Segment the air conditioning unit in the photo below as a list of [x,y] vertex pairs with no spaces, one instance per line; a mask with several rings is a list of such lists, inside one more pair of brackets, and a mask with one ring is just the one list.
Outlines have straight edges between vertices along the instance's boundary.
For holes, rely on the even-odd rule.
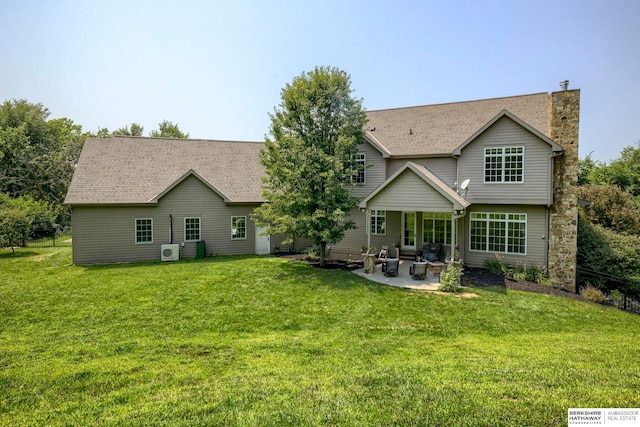
[[167,261],[179,261],[179,252],[180,248],[179,244],[162,244],[161,247],[161,260],[166,262]]

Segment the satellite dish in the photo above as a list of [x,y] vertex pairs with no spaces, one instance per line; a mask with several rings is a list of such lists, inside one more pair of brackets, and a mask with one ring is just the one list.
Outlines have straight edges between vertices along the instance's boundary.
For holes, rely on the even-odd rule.
[[466,179],[461,183],[460,188],[464,190],[467,189],[468,186],[470,182],[470,179]]

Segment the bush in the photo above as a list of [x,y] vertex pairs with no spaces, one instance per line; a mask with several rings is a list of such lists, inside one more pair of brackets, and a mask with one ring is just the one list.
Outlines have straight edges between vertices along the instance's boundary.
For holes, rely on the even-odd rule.
[[538,283],[550,287],[551,283],[548,273],[545,269],[538,266],[533,266],[529,268],[525,265],[523,265],[516,267],[504,263],[501,254],[495,254],[495,260],[487,260],[485,263],[485,267],[488,271],[518,280],[523,280]]
[[582,294],[585,299],[591,302],[598,303],[603,302],[606,298],[600,289],[597,288],[590,285],[586,285],[588,286],[583,290]]
[[0,248],[7,247],[11,247],[14,252],[13,246],[21,244],[22,241],[26,240],[31,226],[31,220],[24,212],[16,208],[12,208],[0,207]]
[[462,269],[453,265],[449,265],[446,271],[440,274],[440,281],[439,290],[445,292],[460,292],[460,279],[463,273]]
[[640,275],[640,236],[622,233],[618,233],[596,224],[590,224],[580,214],[578,225],[578,265],[587,268],[600,272],[625,277],[632,277]]

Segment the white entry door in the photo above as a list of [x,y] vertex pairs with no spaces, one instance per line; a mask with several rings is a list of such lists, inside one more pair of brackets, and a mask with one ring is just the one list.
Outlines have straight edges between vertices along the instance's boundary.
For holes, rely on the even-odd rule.
[[270,254],[270,235],[260,235],[266,230],[263,228],[256,225],[255,249],[255,253],[259,255]]
[[402,212],[402,233],[401,250],[406,250],[411,251],[416,249],[416,212]]

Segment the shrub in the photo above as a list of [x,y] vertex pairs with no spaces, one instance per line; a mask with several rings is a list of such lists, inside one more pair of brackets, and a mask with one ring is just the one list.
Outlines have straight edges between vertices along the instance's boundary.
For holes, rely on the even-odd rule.
[[319,260],[319,248],[316,246],[311,246],[309,247],[308,247],[303,250],[304,258],[305,261],[312,262]]
[[614,306],[619,308],[624,306],[624,294],[618,290],[611,290],[610,293],[611,299]]
[[493,273],[496,274],[504,275],[504,269],[505,265],[503,262],[502,257],[498,254],[496,252],[495,256],[495,260],[489,260],[485,261],[485,267],[488,271]]
[[615,232],[596,224],[590,224],[579,216],[578,229],[578,265],[600,272],[625,277],[632,277],[640,274],[640,236]]
[[600,289],[597,288],[590,285],[587,285],[585,289],[583,290],[582,294],[584,298],[590,302],[599,303],[603,302],[606,298]]
[[440,281],[439,290],[445,292],[460,292],[460,279],[463,273],[462,269],[453,265],[449,265],[446,271],[440,274]]
[[551,286],[552,282],[546,269],[537,266],[533,266],[527,270],[527,281],[530,281],[547,286]]
[[489,260],[485,261],[485,268],[490,272],[519,280],[524,280],[538,283],[547,286],[552,285],[547,270],[536,265],[528,269],[526,265],[515,267],[511,265],[504,263],[501,254],[495,254],[495,260]]

